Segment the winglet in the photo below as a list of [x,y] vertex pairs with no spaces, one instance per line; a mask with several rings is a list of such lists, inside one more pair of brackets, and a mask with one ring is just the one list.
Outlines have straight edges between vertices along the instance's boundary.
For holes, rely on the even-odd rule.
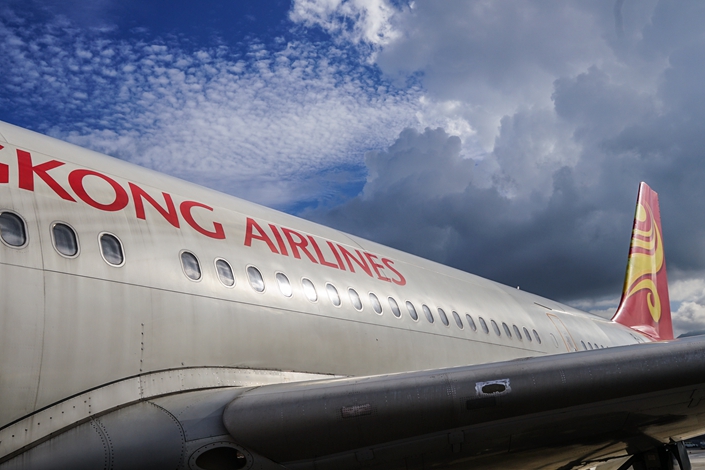
[[658,196],[647,184],[642,182],[640,185],[633,228],[623,292],[620,304],[612,320],[645,334],[656,340],[664,340],[673,339],[673,334],[662,233]]

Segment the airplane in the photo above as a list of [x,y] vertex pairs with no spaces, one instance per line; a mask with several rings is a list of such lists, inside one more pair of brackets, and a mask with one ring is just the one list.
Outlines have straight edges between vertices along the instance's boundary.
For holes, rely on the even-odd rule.
[[698,337],[673,339],[658,195],[645,183],[640,184],[621,304],[611,321],[553,301],[6,123],[0,125],[0,469],[298,469],[650,469],[691,468],[683,440],[705,432],[705,341]]

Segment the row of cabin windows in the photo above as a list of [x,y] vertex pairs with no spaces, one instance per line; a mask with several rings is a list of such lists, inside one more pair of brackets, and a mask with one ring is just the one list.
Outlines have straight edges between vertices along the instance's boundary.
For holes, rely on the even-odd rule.
[[[507,323],[502,322],[502,329],[495,320],[490,319],[490,324],[496,336],[501,337],[503,331],[505,336],[510,339],[515,338],[521,341],[536,342],[542,345],[542,339],[536,329],[529,330],[525,327],[519,328],[515,323],[510,327]],[[182,251],[181,256],[182,265],[186,276],[195,281],[201,280],[201,272],[198,260],[192,252]],[[221,282],[228,287],[232,287],[236,284],[232,268],[226,260],[219,258],[216,262],[216,272]],[[261,293],[265,291],[265,282],[260,270],[256,267],[251,265],[246,268],[247,277],[251,287],[257,292]],[[283,272],[276,272],[275,277],[279,290],[284,297],[291,297],[294,292],[289,278]],[[302,290],[306,298],[312,302],[317,302],[319,298],[318,291],[311,280],[304,277],[301,281]],[[334,307],[340,307],[342,303],[341,297],[336,287],[330,282],[325,284],[325,293]],[[348,288],[348,295],[351,305],[358,311],[363,311],[363,302],[356,289]],[[373,310],[379,315],[383,314],[382,304],[376,294],[369,292],[368,297]],[[390,310],[396,318],[402,318],[402,312],[396,300],[392,297],[387,297]],[[416,308],[412,302],[406,300],[405,304],[409,315],[414,321],[418,321],[419,317]],[[430,308],[422,303],[422,311],[427,321],[432,324],[436,321]],[[439,307],[437,311],[442,323],[446,326],[450,326],[449,318],[445,311]],[[452,318],[459,329],[464,329],[464,324],[459,314],[455,311],[451,311]],[[478,320],[481,330],[486,334],[490,334],[490,329],[485,319],[479,315]],[[479,328],[471,315],[465,314],[466,322],[475,333]],[[581,341],[584,350],[606,348],[597,344]],[[552,332],[550,335],[556,348],[560,347],[559,342]]]
[[[5,244],[14,248],[23,248],[28,241],[24,220],[13,212],[5,211],[0,214],[0,238]],[[60,222],[54,222],[51,228],[52,243],[57,252],[66,258],[73,258],[79,255],[79,246],[78,237],[74,229],[66,223]],[[120,240],[113,234],[104,232],[99,235],[99,244],[102,257],[108,264],[118,267],[124,265],[124,252]]]
[[[7,245],[17,248],[24,247],[27,243],[25,224],[22,218],[10,211],[0,212],[0,239]],[[79,252],[78,238],[74,229],[67,224],[60,222],[52,224],[52,241],[55,249],[63,256],[70,258],[78,256]],[[124,251],[120,240],[113,234],[104,232],[99,235],[99,244],[102,257],[110,266],[121,267],[125,261]],[[199,281],[203,275],[198,258],[191,252],[185,250],[180,253],[181,264],[185,275],[193,281]],[[535,339],[539,345],[543,342],[539,334],[534,328],[531,332],[525,327],[521,329],[513,323],[511,329],[507,323],[502,322],[502,328],[506,337],[510,339],[514,337],[521,341],[525,339],[531,342]],[[224,259],[218,257],[215,261],[216,274],[221,283],[227,287],[235,287],[236,281],[232,266]],[[246,271],[250,286],[257,292],[265,292],[265,283],[262,274],[256,266],[247,266]],[[280,291],[285,297],[293,296],[293,288],[285,273],[277,272],[275,276]],[[318,302],[318,292],[312,281],[303,277],[301,283],[304,294],[309,301]],[[340,307],[342,303],[338,289],[332,284],[328,282],[325,286],[326,293],[333,306]],[[363,307],[362,299],[355,289],[348,288],[348,297],[355,310],[362,311]],[[380,316],[383,312],[383,307],[376,294],[369,292],[369,300],[373,310]],[[393,314],[397,319],[402,317],[401,309],[394,298],[388,297],[387,301]],[[409,300],[405,304],[409,315],[414,321],[418,321],[419,316],[415,307]],[[430,308],[423,303],[422,310],[427,321],[432,324],[436,321]],[[441,308],[437,308],[438,315],[444,325],[449,327],[450,323],[447,313]],[[464,329],[463,321],[457,311],[451,311],[454,322],[459,329]],[[584,350],[605,348],[595,343],[580,341]],[[465,314],[466,322],[473,331],[477,331],[477,325],[471,315]],[[495,320],[490,319],[491,328],[497,336],[502,336],[502,331]],[[483,333],[489,334],[490,330],[484,318],[480,316],[478,320]],[[559,343],[554,335],[550,334],[556,347]]]
[[[182,251],[180,255],[182,267],[186,276],[193,281],[199,281],[202,277],[200,265],[197,257],[189,251]],[[221,283],[228,287],[233,287],[236,281],[232,268],[226,260],[220,258],[216,260],[216,272]],[[525,339],[531,342],[535,339],[538,344],[542,343],[539,333],[533,328],[533,338],[527,327],[523,327],[523,334],[517,325],[512,325],[514,334],[504,321],[502,324],[506,337],[511,338],[515,337],[521,341]],[[251,287],[257,292],[261,293],[265,291],[265,284],[263,276],[257,267],[251,265],[246,268],[246,274]],[[289,278],[283,272],[276,272],[275,277],[279,290],[284,297],[291,297],[294,292]],[[317,302],[319,298],[318,290],[310,279],[304,277],[301,281],[301,286],[305,297],[312,302]],[[343,304],[337,288],[331,283],[325,283],[325,292],[332,305],[339,307]],[[349,288],[347,292],[351,305],[358,311],[363,311],[363,302],[357,291],[353,288]],[[376,294],[371,292],[368,294],[371,307],[379,315],[383,314],[383,306]],[[397,318],[402,318],[402,312],[396,300],[392,297],[388,297],[387,301],[392,314]],[[415,307],[409,300],[405,304],[409,315],[414,321],[418,321],[419,316]],[[426,319],[430,323],[435,323],[435,318],[431,309],[423,303],[422,310]],[[464,329],[464,324],[460,316],[455,310],[450,313],[458,329]],[[447,314],[441,307],[437,311],[442,323],[446,326],[450,326],[450,322]],[[477,325],[471,315],[465,314],[466,320],[472,331],[477,331]],[[489,334],[489,327],[483,317],[477,317],[483,332]],[[489,319],[496,336],[502,336],[501,330],[495,320]]]

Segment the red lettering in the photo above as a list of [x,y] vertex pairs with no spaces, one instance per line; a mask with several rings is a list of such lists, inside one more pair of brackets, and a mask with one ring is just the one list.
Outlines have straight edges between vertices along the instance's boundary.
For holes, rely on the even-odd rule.
[[[291,250],[293,256],[297,259],[301,259],[301,257],[298,250],[301,249],[304,253],[309,258],[312,263],[319,264],[316,260],[312,255],[306,248],[308,242],[306,238],[297,232],[287,228],[282,227],[282,231],[289,243]],[[299,240],[298,242],[295,242],[292,237],[293,235],[297,236]]]
[[338,269],[338,265],[328,262],[325,258],[321,250],[318,245],[313,236],[309,235],[308,238],[312,245],[320,263],[325,266],[332,267]]
[[373,277],[372,272],[364,256],[359,250],[355,250],[359,257],[359,259],[354,255],[340,245],[337,245],[338,248],[347,262],[347,264],[351,272],[356,272],[351,262],[351,260],[353,261],[369,275],[367,276]]
[[162,192],[166,205],[166,210],[159,203],[140,187],[130,182],[128,183],[133,199],[137,218],[146,220],[146,216],[144,206],[143,199],[150,203],[172,226],[179,228],[180,226],[177,212],[171,196],[167,192]]
[[397,270],[391,265],[393,265],[393,261],[387,258],[382,258],[382,262],[383,262],[385,266],[395,273],[399,278],[400,279],[391,279],[393,283],[402,286],[406,284],[406,281],[403,275]]
[[[86,203],[91,206],[98,209],[109,212],[122,210],[126,207],[129,201],[128,195],[122,186],[110,177],[94,171],[85,169],[72,170],[68,177],[69,184],[79,198]],[[100,178],[110,184],[115,192],[115,197],[114,201],[108,204],[104,204],[94,200],[86,191],[83,185],[83,181],[86,176],[95,176]]]
[[[245,240],[244,245],[250,247],[253,239],[258,240],[264,241],[268,246],[271,251],[276,254],[280,254],[279,253],[276,248],[267,234],[259,225],[254,219],[248,217],[247,220]],[[257,234],[254,233],[255,228],[257,230]]]
[[200,233],[211,238],[218,239],[225,239],[225,235],[223,227],[220,223],[213,222],[214,230],[212,231],[206,229],[196,223],[191,212],[194,207],[200,207],[212,212],[214,208],[201,203],[193,201],[185,201],[181,203],[180,208],[181,213],[186,222],[193,228]]
[[277,228],[274,224],[268,224],[271,229],[279,247],[281,254],[285,256],[288,256],[288,254],[285,243],[280,234]]
[[340,256],[334,245],[331,241],[327,241],[327,243],[334,255],[338,264],[339,269],[345,271],[345,267],[343,261]]
[[51,160],[37,165],[33,165],[31,153],[18,149],[17,152],[18,159],[19,187],[26,190],[34,191],[34,174],[38,176],[58,195],[63,199],[74,202],[76,200],[47,173],[50,170],[65,164],[56,160]]
[[[9,166],[6,164],[0,164],[0,183],[8,183],[9,181]],[[4,148],[1,144],[0,146],[0,151]]]
[[369,261],[376,274],[379,279],[387,282],[391,282],[391,279],[387,277],[380,274],[379,268],[385,269],[383,265],[376,262],[377,256],[371,253],[365,252],[365,255]]

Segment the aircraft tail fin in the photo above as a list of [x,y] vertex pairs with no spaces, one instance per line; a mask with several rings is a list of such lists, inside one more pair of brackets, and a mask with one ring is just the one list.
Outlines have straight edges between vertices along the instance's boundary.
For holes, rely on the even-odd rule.
[[673,339],[673,333],[660,215],[658,196],[646,183],[642,182],[639,188],[637,203],[623,291],[620,304],[612,320],[645,334],[656,340]]

